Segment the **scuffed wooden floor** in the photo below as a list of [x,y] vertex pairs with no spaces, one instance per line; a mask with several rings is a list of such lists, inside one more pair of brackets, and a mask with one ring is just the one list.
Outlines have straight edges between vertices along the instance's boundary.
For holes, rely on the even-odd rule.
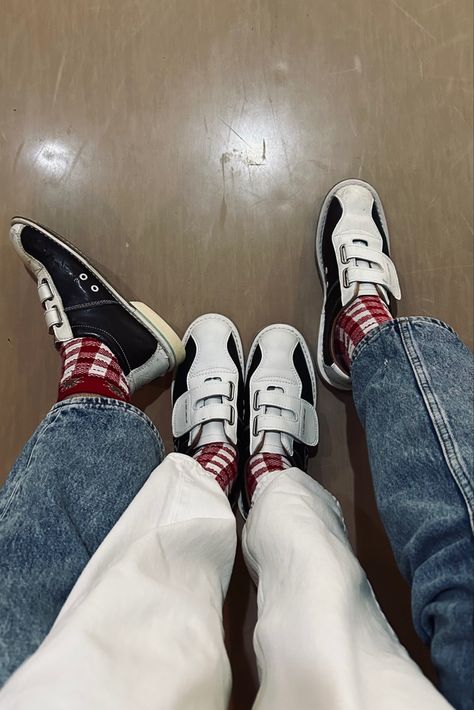
[[[314,353],[321,295],[312,258],[316,214],[325,192],[342,177],[359,176],[374,183],[384,200],[404,296],[399,314],[430,314],[449,321],[472,347],[473,336],[472,247],[472,3],[468,0],[271,0],[231,2],[227,0],[61,0],[2,0],[0,34],[0,162],[1,378],[1,475],[5,477],[22,444],[54,400],[59,365],[46,331],[34,288],[7,243],[8,222],[13,213],[29,216],[65,233],[102,266],[128,294],[150,303],[181,332],[197,314],[217,310],[236,320],[247,348],[258,329],[271,322],[288,321],[303,331]],[[410,625],[408,592],[396,569],[375,508],[363,436],[349,396],[335,394],[320,386],[321,445],[310,472],[341,499],[355,548],[395,629],[414,657],[430,672],[427,658]],[[248,709],[257,686],[250,635],[255,618],[255,596],[239,557],[225,610],[228,643],[236,677],[233,708]],[[147,388],[138,398],[170,443],[169,381]]]

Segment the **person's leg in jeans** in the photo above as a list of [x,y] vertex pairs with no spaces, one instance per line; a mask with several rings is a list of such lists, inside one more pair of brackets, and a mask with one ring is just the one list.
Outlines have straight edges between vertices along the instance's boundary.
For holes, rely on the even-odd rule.
[[243,534],[243,549],[247,565],[258,586],[258,619],[254,639],[261,684],[254,708],[265,710],[307,709],[342,710],[418,710],[422,708],[439,710],[450,707],[409,657],[398,641],[379,608],[366,577],[350,548],[339,503],[304,472],[308,446],[317,442],[316,395],[314,371],[306,344],[300,334],[288,326],[279,325],[268,328],[258,335],[251,350],[247,368],[246,400],[248,416],[249,459],[246,469],[246,496],[243,502],[244,512],[250,510]]
[[377,503],[400,569],[411,584],[413,620],[418,634],[429,646],[442,691],[457,709],[474,709],[474,539],[473,535],[474,493],[473,454],[474,419],[473,404],[474,363],[472,355],[448,326],[431,318],[392,318],[388,293],[400,297],[395,269],[389,258],[388,230],[380,199],[374,189],[358,180],[346,181],[331,190],[323,206],[318,229],[318,258],[325,296],[318,353],[319,372],[328,383],[344,389],[353,388],[354,401],[366,434]]
[[44,644],[11,678],[0,695],[1,710],[17,707],[18,702],[41,709],[70,708],[113,709],[144,708],[222,710],[227,707],[231,684],[230,669],[223,642],[222,606],[232,570],[236,543],[235,520],[226,494],[232,494],[237,478],[237,433],[241,427],[243,392],[243,354],[239,334],[231,322],[221,316],[211,314],[197,319],[185,334],[186,359],[178,369],[173,387],[173,429],[176,447],[183,453],[172,454],[156,469],[92,558],[74,587]]
[[14,247],[38,282],[38,289],[47,324],[54,334],[63,364],[58,400],[25,447],[0,493],[0,685],[37,648],[49,630],[80,573],[107,534],[163,457],[162,439],[147,417],[129,403],[130,392],[173,367],[185,354],[180,340],[164,322],[143,305],[127,303],[86,259],[56,235],[26,220],[16,219],[10,233]]

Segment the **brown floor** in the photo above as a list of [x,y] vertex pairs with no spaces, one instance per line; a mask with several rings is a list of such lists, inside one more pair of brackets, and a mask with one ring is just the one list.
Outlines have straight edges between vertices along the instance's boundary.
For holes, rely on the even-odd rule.
[[[67,235],[98,262],[126,292],[151,304],[181,332],[197,314],[218,310],[237,321],[246,347],[262,325],[285,320],[302,330],[314,352],[321,297],[313,259],[314,222],[324,194],[337,180],[356,175],[374,183],[384,200],[404,296],[398,314],[429,314],[449,321],[472,347],[473,333],[472,304],[472,3],[468,0],[274,0],[224,0],[2,0],[0,34],[0,278],[4,296],[1,300],[1,476],[5,476],[20,448],[55,398],[58,362],[45,329],[33,282],[28,279],[7,242],[8,221],[14,213],[32,217]],[[355,548],[394,627],[415,658],[430,672],[426,653],[415,637],[409,618],[409,593],[396,568],[375,508],[363,434],[349,396],[335,394],[320,386],[321,443],[310,472],[341,499]],[[232,708],[248,709],[257,684],[250,638],[255,616],[255,596],[239,556],[226,607],[228,642],[237,681]],[[169,384],[161,382],[138,396],[170,444]]]

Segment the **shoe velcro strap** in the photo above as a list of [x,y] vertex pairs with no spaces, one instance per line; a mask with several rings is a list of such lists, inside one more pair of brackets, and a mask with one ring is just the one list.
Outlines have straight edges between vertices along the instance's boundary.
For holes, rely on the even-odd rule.
[[180,437],[188,433],[195,427],[210,421],[219,421],[228,422],[232,426],[236,418],[235,404],[231,402],[207,404],[197,408],[192,405],[192,401],[191,392],[186,392],[178,398],[173,409],[172,422],[173,436]]
[[315,446],[318,441],[318,422],[315,408],[304,400],[273,391],[260,391],[255,398],[258,406],[268,406],[277,407],[291,413],[291,417],[275,414],[255,414],[253,418],[253,437],[268,431],[286,434],[309,446]]
[[41,303],[43,303],[54,298],[54,296],[50,288],[49,284],[44,280],[38,287],[38,293]]
[[[343,306],[348,304],[357,294],[356,285],[362,283],[378,284],[383,287],[398,300],[401,298],[401,291],[396,270],[392,260],[381,250],[381,238],[364,232],[359,234],[352,231],[339,234],[333,239],[338,263],[341,288],[341,298]],[[369,267],[367,262],[374,264],[373,268]]]
[[384,253],[379,250],[371,248],[370,247],[358,244],[350,244],[348,245],[341,245],[341,252],[342,262],[346,263],[351,259],[358,259],[371,262],[379,265],[382,270],[384,259],[388,258]]
[[59,326],[62,324],[62,320],[59,311],[56,306],[54,306],[46,310],[44,314],[45,320],[47,325],[49,329],[55,326]]
[[254,410],[264,406],[273,406],[293,412],[295,418],[300,409],[301,398],[289,395],[277,390],[256,390],[254,398]]
[[224,382],[219,380],[213,379],[198,386],[190,390],[186,393],[189,397],[192,403],[192,406],[195,407],[199,401],[212,397],[224,397],[225,399],[232,400],[234,395],[234,386],[232,382]]
[[342,277],[343,284],[345,288],[349,288],[353,283],[367,283],[378,284],[385,287],[398,301],[401,297],[401,292],[397,273],[392,261],[384,255],[385,259],[384,264],[377,263],[378,268],[369,268],[362,266],[351,265],[343,270]]

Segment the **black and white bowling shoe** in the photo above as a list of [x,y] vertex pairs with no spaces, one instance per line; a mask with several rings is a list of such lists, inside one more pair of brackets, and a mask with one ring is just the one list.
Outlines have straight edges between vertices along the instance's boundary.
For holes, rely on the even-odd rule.
[[340,311],[360,295],[378,295],[390,309],[390,295],[399,300],[401,295],[397,272],[391,259],[388,227],[380,197],[372,186],[362,180],[350,179],[336,184],[326,196],[319,217],[316,238],[316,260],[324,297],[320,323],[317,356],[318,371],[325,382],[340,389],[351,390],[351,377],[337,363],[333,350],[333,328]]
[[63,344],[74,338],[89,336],[96,338],[108,346],[117,359],[133,391],[177,366],[184,359],[185,353],[181,340],[168,324],[149,307],[139,302],[127,302],[80,252],[62,237],[48,229],[27,219],[18,217],[13,219],[10,234],[12,244],[29,271],[37,280],[39,297],[44,309],[46,323],[57,344]]
[[236,327],[230,320],[220,314],[206,314],[193,321],[185,333],[183,340],[186,350],[185,360],[177,369],[172,387],[172,402],[173,406],[172,425],[175,448],[177,452],[188,454],[200,446],[213,443],[227,443],[237,448],[242,433],[244,385],[243,381],[244,361],[242,343]]
[[[310,353],[303,336],[294,328],[288,325],[276,324],[265,328],[256,337],[252,345],[247,362],[245,392],[245,430],[243,439],[246,450],[244,454],[246,460],[258,453],[271,453],[284,455],[294,467],[307,471],[309,448],[318,445],[319,432],[316,405],[317,394],[315,373]],[[246,517],[250,508],[250,501],[244,480],[241,493],[240,504],[242,515]]]

